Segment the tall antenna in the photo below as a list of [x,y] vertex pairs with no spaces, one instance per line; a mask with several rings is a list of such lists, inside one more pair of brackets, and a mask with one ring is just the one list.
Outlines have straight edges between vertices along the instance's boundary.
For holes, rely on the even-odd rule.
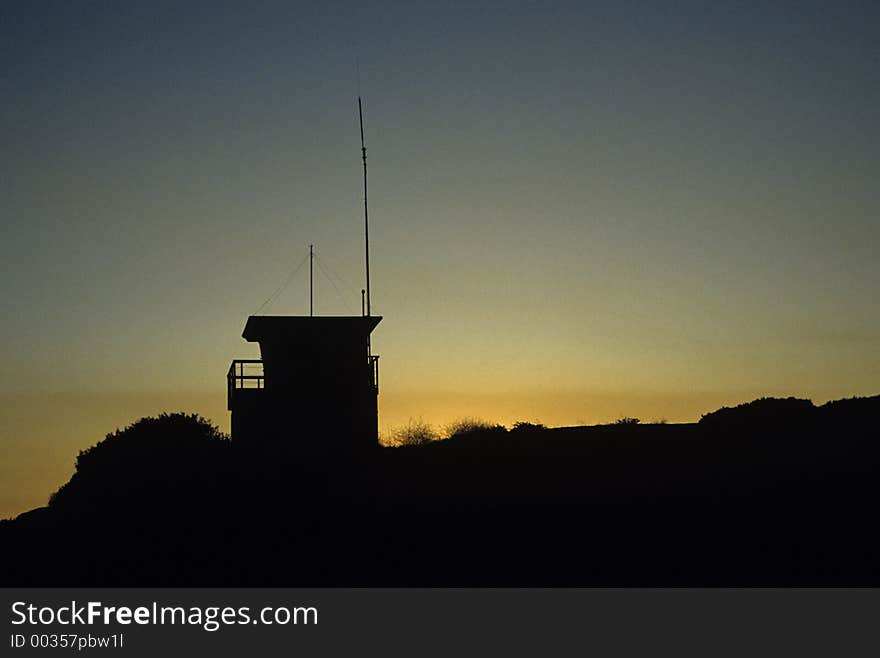
[[370,269],[369,246],[368,210],[367,187],[367,153],[364,140],[364,135],[362,105],[362,101],[359,94],[358,101],[362,157],[363,165],[364,191],[364,224],[365,246],[365,263],[366,285],[366,315],[371,316],[370,293]]
[[311,318],[314,314],[313,313],[313,271],[314,255],[313,244],[310,244],[309,259],[309,314]]

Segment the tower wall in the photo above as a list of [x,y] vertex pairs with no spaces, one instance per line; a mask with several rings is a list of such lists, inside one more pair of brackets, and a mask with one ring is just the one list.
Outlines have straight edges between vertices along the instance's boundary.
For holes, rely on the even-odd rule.
[[378,388],[368,354],[370,333],[381,317],[314,317],[256,316],[249,318],[244,334],[245,339],[259,342],[263,361],[263,382],[260,388],[233,389],[230,401],[232,437],[237,444],[263,448],[277,447],[289,451],[317,452],[356,451],[374,448],[378,445]]

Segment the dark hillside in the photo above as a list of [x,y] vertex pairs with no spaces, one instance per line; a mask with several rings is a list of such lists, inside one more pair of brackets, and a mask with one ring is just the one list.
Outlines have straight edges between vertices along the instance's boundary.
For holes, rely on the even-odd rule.
[[880,499],[880,445],[874,423],[880,415],[880,397],[836,401],[816,408],[810,401],[766,399],[705,415],[697,425],[616,425],[547,429],[537,426],[476,428],[447,440],[345,458],[292,448],[322,440],[292,431],[277,450],[257,452],[232,444],[201,418],[177,414],[139,421],[80,455],[74,477],[53,497],[50,505],[0,525],[0,537],[8,558],[1,573],[3,584],[247,585],[880,585],[879,542],[873,519]]

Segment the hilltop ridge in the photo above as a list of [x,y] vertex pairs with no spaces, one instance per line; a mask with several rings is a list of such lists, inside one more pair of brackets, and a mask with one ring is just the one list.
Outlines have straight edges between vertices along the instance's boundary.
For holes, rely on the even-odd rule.
[[321,437],[303,437],[293,427],[283,449],[255,451],[235,444],[198,415],[174,414],[140,420],[79,454],[75,475],[53,495],[48,505],[0,524],[0,539],[8,550],[1,577],[5,585],[864,585],[880,585],[880,569],[875,560],[880,541],[872,519],[880,498],[879,395],[813,405],[809,400],[767,398],[705,414],[697,424],[622,424],[548,429],[538,426],[464,428],[446,440],[349,456],[291,448],[321,441]]

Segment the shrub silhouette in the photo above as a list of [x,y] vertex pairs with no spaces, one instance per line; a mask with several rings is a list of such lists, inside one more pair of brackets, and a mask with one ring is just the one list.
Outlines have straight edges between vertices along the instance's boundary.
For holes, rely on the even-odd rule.
[[785,398],[775,398],[765,397],[731,408],[725,407],[703,415],[699,423],[705,426],[731,429],[746,426],[761,426],[765,428],[771,428],[786,425],[806,423],[813,419],[816,408],[810,400],[791,397]]
[[827,422],[840,424],[847,423],[855,423],[867,429],[874,427],[880,415],[880,395],[869,397],[854,397],[827,402],[817,409]]
[[121,500],[149,493],[154,499],[173,489],[189,488],[206,479],[213,481],[225,470],[224,462],[230,443],[227,436],[207,420],[196,414],[164,413],[159,416],[143,418],[122,430],[117,430],[96,445],[80,452],[76,461],[76,470],[70,481],[57,490],[50,498],[49,503],[52,507],[69,507],[75,505],[102,506],[118,504]]
[[462,437],[488,431],[496,430],[504,430],[503,426],[497,425],[484,420],[472,417],[464,417],[453,421],[444,427],[443,435],[448,439]]
[[411,419],[405,426],[394,428],[390,431],[390,437],[389,444],[394,447],[403,447],[423,445],[434,441],[439,440],[440,436],[432,425],[421,420],[415,420]]
[[515,432],[538,431],[546,429],[545,425],[541,423],[533,423],[525,421],[517,421],[512,425],[511,431]]

